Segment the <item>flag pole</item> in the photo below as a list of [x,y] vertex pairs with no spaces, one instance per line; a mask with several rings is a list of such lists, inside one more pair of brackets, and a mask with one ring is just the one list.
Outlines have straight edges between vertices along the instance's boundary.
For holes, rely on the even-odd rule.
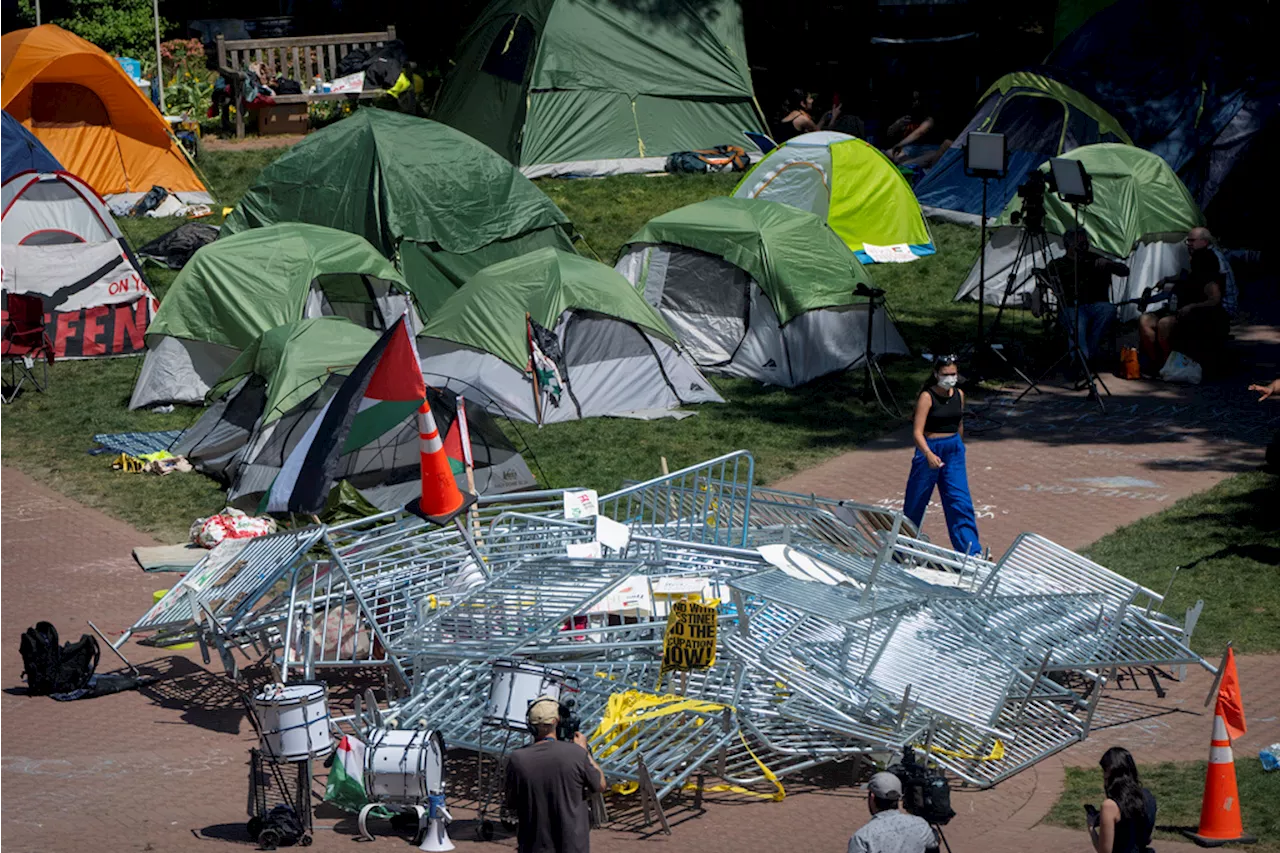
[[[469,427],[465,406],[465,399],[463,394],[458,394],[456,400],[456,407],[461,445],[468,488],[471,493],[478,494],[475,483],[474,464]],[[481,539],[479,520],[474,504],[467,512],[472,528],[472,533],[478,543]]]
[[533,385],[535,412],[537,423],[541,428],[542,422],[542,417],[540,393],[537,370],[537,363],[533,352],[534,344],[532,336],[531,317],[530,313],[526,311],[526,331],[530,357],[530,365]]

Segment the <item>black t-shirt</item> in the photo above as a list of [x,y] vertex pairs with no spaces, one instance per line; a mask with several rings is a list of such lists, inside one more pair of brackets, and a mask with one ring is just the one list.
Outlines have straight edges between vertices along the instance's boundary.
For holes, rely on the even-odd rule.
[[[1063,293],[1066,305],[1072,305],[1111,302],[1110,293],[1112,281],[1112,271],[1109,264],[1099,265],[1100,256],[1089,250],[1078,255],[1078,267],[1075,259],[1065,256],[1052,260],[1049,264],[1049,273],[1056,276]],[[1077,274],[1079,294],[1077,296]]]
[[599,778],[586,750],[576,744],[554,740],[542,740],[516,750],[508,758],[506,788],[507,802],[518,818],[517,840],[519,853],[589,853],[589,818],[586,793],[596,788]]

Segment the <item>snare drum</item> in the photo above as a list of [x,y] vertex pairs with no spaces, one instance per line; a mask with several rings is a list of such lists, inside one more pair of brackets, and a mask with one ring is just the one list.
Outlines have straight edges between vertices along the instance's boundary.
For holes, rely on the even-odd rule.
[[538,698],[545,695],[559,700],[566,675],[563,671],[525,661],[511,660],[496,660],[494,664],[489,700],[486,707],[484,722],[520,732],[528,732],[527,714],[529,706]]
[[276,762],[286,762],[325,757],[333,751],[333,739],[330,734],[327,701],[327,685],[320,683],[271,684],[254,697],[254,708],[262,728],[261,742],[264,755]]
[[426,802],[429,794],[442,794],[444,778],[443,739],[438,732],[415,728],[402,730],[376,729],[370,731],[365,754],[364,781],[367,795],[371,802],[412,805]]

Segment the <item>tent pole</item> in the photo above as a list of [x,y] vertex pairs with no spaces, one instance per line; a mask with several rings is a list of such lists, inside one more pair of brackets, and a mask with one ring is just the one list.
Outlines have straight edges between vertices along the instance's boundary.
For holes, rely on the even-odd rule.
[[162,115],[166,113],[165,104],[164,83],[162,69],[160,22],[158,7],[159,0],[153,0],[153,5],[155,32],[155,37],[157,68],[156,70],[159,98],[159,107]]

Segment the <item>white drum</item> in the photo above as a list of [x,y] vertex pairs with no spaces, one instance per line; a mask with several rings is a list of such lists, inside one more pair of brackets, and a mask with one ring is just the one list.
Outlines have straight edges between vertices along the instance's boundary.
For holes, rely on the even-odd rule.
[[563,671],[525,661],[511,660],[498,660],[494,662],[490,693],[483,722],[520,732],[528,732],[527,714],[529,706],[538,698],[545,695],[559,700],[566,675]]
[[262,727],[261,744],[265,756],[277,763],[324,757],[333,751],[333,739],[330,732],[327,702],[327,685],[320,683],[271,684],[254,697],[254,709]]
[[415,728],[402,730],[386,729],[370,730],[365,754],[364,781],[367,795],[372,802],[409,805],[425,803],[429,794],[442,794],[444,778],[444,746],[442,738],[438,732]]

